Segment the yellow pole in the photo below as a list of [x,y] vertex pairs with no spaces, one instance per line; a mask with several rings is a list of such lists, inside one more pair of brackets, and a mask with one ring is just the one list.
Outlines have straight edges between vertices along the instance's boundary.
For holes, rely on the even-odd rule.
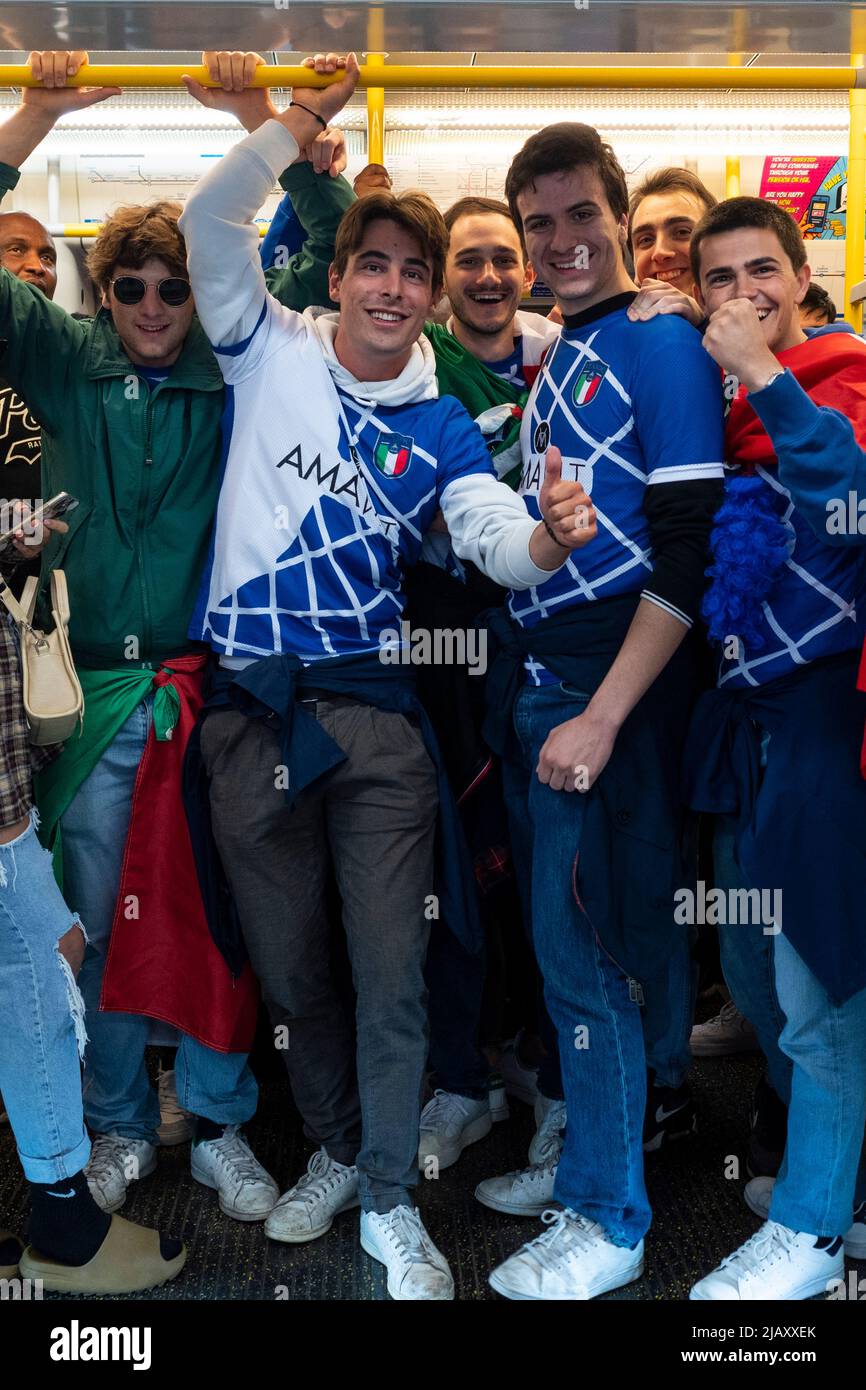
[[[849,111],[850,115],[847,184],[845,260],[845,317],[858,334],[863,330],[863,303],[852,304],[852,293],[855,286],[864,279],[864,235],[866,231],[866,89],[856,88],[849,91]],[[854,13],[851,20],[851,63],[863,72],[866,31],[863,15]]]
[[[738,8],[733,14],[733,34],[734,50],[728,54],[728,64],[733,67],[740,67],[742,63],[742,51],[743,47],[746,17],[742,8]],[[725,186],[726,198],[738,197],[741,193],[740,168],[740,162],[739,157],[726,157]]]
[[[385,91],[382,86],[366,88],[367,110],[367,163],[384,164],[384,125]],[[384,55],[368,53],[368,69],[384,66]]]
[[[385,91],[382,85],[367,85],[367,159],[368,163],[384,164],[384,121]],[[384,11],[381,5],[373,5],[369,11],[367,23],[367,57],[366,69],[370,73],[385,66],[385,38]]]
[[[799,90],[805,89],[846,90],[860,83],[866,85],[866,73],[855,67],[810,68],[652,67],[640,66],[476,67],[469,65],[391,65],[376,67],[368,64],[361,67],[361,88],[501,88],[505,89],[596,88],[758,89]],[[128,88],[178,88],[185,72],[207,86],[215,86],[204,67],[175,65],[111,65],[85,65],[66,85],[76,86],[118,86]],[[338,78],[319,76],[308,68],[266,64],[255,70],[254,87],[317,87],[332,84]],[[25,65],[0,65],[0,87],[37,86]]]

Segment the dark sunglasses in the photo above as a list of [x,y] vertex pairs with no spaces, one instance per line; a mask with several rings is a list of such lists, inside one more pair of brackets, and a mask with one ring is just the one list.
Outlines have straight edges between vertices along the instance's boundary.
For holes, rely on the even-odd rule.
[[[129,276],[121,276],[110,282],[116,298],[121,304],[130,305],[139,303],[144,297],[149,284],[139,277]],[[191,286],[188,280],[177,277],[162,279],[156,286],[160,297],[166,305],[175,307],[186,303],[191,293]]]

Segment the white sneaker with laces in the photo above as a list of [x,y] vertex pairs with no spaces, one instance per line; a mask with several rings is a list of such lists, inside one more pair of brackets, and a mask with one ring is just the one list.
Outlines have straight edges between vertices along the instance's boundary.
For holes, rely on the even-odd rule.
[[696,1301],[745,1301],[806,1299],[826,1291],[832,1282],[844,1276],[844,1251],[841,1237],[818,1246],[815,1235],[796,1232],[776,1222],[767,1221],[757,1233],[691,1289],[689,1299]]
[[418,1166],[423,1170],[431,1157],[436,1159],[440,1171],[454,1164],[468,1145],[486,1136],[490,1131],[493,1123],[487,1097],[479,1100],[437,1089],[421,1113],[419,1129]]
[[193,1120],[189,1113],[180,1107],[177,1096],[175,1070],[159,1071],[158,1082],[158,1091],[161,1123],[157,1132],[161,1146],[173,1146],[189,1141],[193,1135]]
[[564,1131],[566,1120],[566,1101],[553,1100],[539,1094],[535,1107],[536,1131],[529,1148],[529,1161],[531,1165],[545,1164],[551,1161],[558,1161],[564,1140]]
[[644,1240],[633,1250],[616,1246],[607,1239],[603,1227],[568,1208],[560,1211],[546,1211],[541,1219],[549,1228],[533,1241],[526,1244],[490,1274],[489,1282],[496,1292],[511,1300],[530,1300],[583,1301],[637,1280],[643,1273]]
[[359,1205],[358,1186],[358,1169],[354,1166],[343,1165],[332,1160],[323,1148],[311,1155],[306,1172],[293,1187],[282,1196],[268,1216],[265,1225],[265,1234],[271,1239],[287,1243],[303,1243],[317,1238],[329,1230],[337,1214]]
[[114,1134],[96,1134],[93,1140],[90,1156],[84,1170],[91,1193],[97,1205],[105,1212],[112,1213],[120,1209],[125,1201],[129,1184],[153,1173],[157,1163],[157,1148],[148,1141]]
[[384,1214],[365,1212],[361,1216],[360,1235],[362,1248],[375,1259],[384,1264],[388,1272],[387,1289],[390,1296],[397,1301],[445,1301],[454,1299],[454,1284],[447,1261],[432,1241],[423,1224],[418,1211],[406,1205],[401,1205]]
[[[762,1176],[753,1179],[748,1182],[744,1191],[744,1199],[750,1210],[764,1221],[768,1221],[770,1208],[775,1182],[773,1177]],[[851,1225],[843,1237],[845,1254],[852,1259],[866,1259],[866,1201],[855,1208]]]
[[739,1011],[731,1000],[723,1006],[719,1014],[702,1024],[694,1025],[690,1037],[690,1048],[693,1056],[712,1057],[760,1050],[757,1035],[752,1025]]
[[499,1070],[504,1080],[507,1094],[528,1104],[534,1106],[539,1098],[537,1083],[537,1068],[526,1067],[520,1060],[519,1049],[523,1029],[514,1038],[503,1045],[499,1066]]
[[551,1206],[553,1199],[553,1192],[558,1163],[558,1156],[546,1163],[533,1165],[525,1169],[508,1173],[503,1176],[482,1181],[475,1190],[476,1199],[492,1210],[519,1216],[538,1216]]
[[191,1171],[194,1180],[218,1192],[220,1209],[227,1215],[244,1222],[253,1222],[265,1219],[279,1200],[279,1190],[275,1182],[255,1157],[238,1125],[228,1125],[219,1139],[204,1140],[192,1146]]

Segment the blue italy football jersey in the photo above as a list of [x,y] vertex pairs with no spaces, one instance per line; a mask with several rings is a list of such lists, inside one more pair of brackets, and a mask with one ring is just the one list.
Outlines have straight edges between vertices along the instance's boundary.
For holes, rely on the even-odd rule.
[[511,614],[526,628],[568,607],[634,591],[652,593],[653,556],[644,504],[648,488],[677,482],[723,478],[723,428],[721,384],[718,369],[703,349],[699,334],[682,319],[668,314],[643,323],[631,323],[622,304],[574,329],[565,328],[547,356],[525,412],[521,438],[524,466],[519,490],[532,517],[540,518],[538,498],[544,478],[545,456],[549,444],[558,446],[563,456],[563,479],[579,479],[592,499],[598,519],[598,537],[577,552],[542,586],[509,596]]
[[452,398],[418,400],[393,407],[356,399],[333,385],[313,323],[268,299],[254,334],[235,348],[216,349],[228,382],[224,430],[224,472],[211,551],[189,634],[214,646],[226,660],[247,661],[279,652],[294,652],[306,661],[378,648],[380,633],[398,624],[403,607],[402,574],[419,557],[422,541],[450,483],[476,475],[494,478],[484,441],[465,410]]

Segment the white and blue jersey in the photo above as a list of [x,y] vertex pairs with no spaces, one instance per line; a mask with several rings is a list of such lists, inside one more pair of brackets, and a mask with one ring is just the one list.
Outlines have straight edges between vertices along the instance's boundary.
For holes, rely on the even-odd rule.
[[[563,455],[562,479],[581,481],[595,508],[599,533],[587,546],[571,554],[561,568],[542,585],[510,596],[509,608],[516,621],[528,628],[566,608],[636,591],[689,626],[699,611],[710,517],[720,501],[723,475],[723,400],[719,370],[704,351],[698,333],[678,316],[659,316],[644,323],[632,323],[625,312],[635,295],[627,292],[569,319],[546,358],[525,411],[521,437],[523,468],[519,491],[531,517],[540,518],[539,501],[548,446],[557,445]],[[527,663],[528,677],[539,684],[550,679],[538,663]]]
[[229,152],[195,188],[180,219],[199,315],[216,353],[227,386],[223,433],[223,475],[211,548],[189,634],[212,645],[226,664],[237,666],[288,651],[307,661],[379,649],[383,633],[396,629],[403,608],[402,573],[419,555],[422,537],[441,506],[456,555],[474,562],[499,584],[518,587],[540,582],[546,573],[532,562],[528,545],[535,527],[517,495],[496,480],[483,438],[462,406],[452,398],[437,399],[434,352],[425,338],[413,346],[398,378],[360,383],[340,364],[334,349],[337,315],[296,314],[267,294],[253,217],[270,191],[277,173],[298,155],[297,144],[284,126],[270,120]]
[[[494,476],[483,440],[461,407],[450,398],[389,406],[360,402],[333,386],[314,322],[269,301],[267,315],[241,353],[216,350],[229,384],[224,424],[225,469],[213,542],[190,632],[228,657],[254,659],[277,652],[294,652],[305,660],[377,648],[381,632],[398,626],[403,607],[402,570],[418,558],[422,541],[450,482],[473,475]],[[254,340],[259,334],[280,344],[258,347]]]
[[[826,373],[834,379],[839,408],[816,405],[789,370],[747,399],[772,439],[777,467],[757,467],[757,474],[777,495],[779,516],[789,533],[787,561],[755,616],[758,643],[733,638],[721,648],[718,686],[736,688],[762,685],[792,673],[812,661],[859,648],[866,623],[866,545],[859,531],[859,516],[851,514],[851,498],[857,498],[866,478],[866,454],[860,446],[866,386],[866,349],[862,349],[862,360],[835,372],[831,359]],[[843,509],[842,525],[834,526],[829,518],[835,506]],[[806,336],[831,338],[838,325]]]
[[777,470],[759,467],[756,472],[777,494],[781,503],[780,519],[789,531],[789,554],[783,572],[761,606],[761,614],[756,623],[759,642],[753,645],[735,637],[722,647],[717,684],[723,688],[758,686],[786,675],[811,661],[860,647],[863,639],[863,622],[866,611],[866,546],[853,550],[831,548],[812,529],[794,505],[787,490],[779,482]]

